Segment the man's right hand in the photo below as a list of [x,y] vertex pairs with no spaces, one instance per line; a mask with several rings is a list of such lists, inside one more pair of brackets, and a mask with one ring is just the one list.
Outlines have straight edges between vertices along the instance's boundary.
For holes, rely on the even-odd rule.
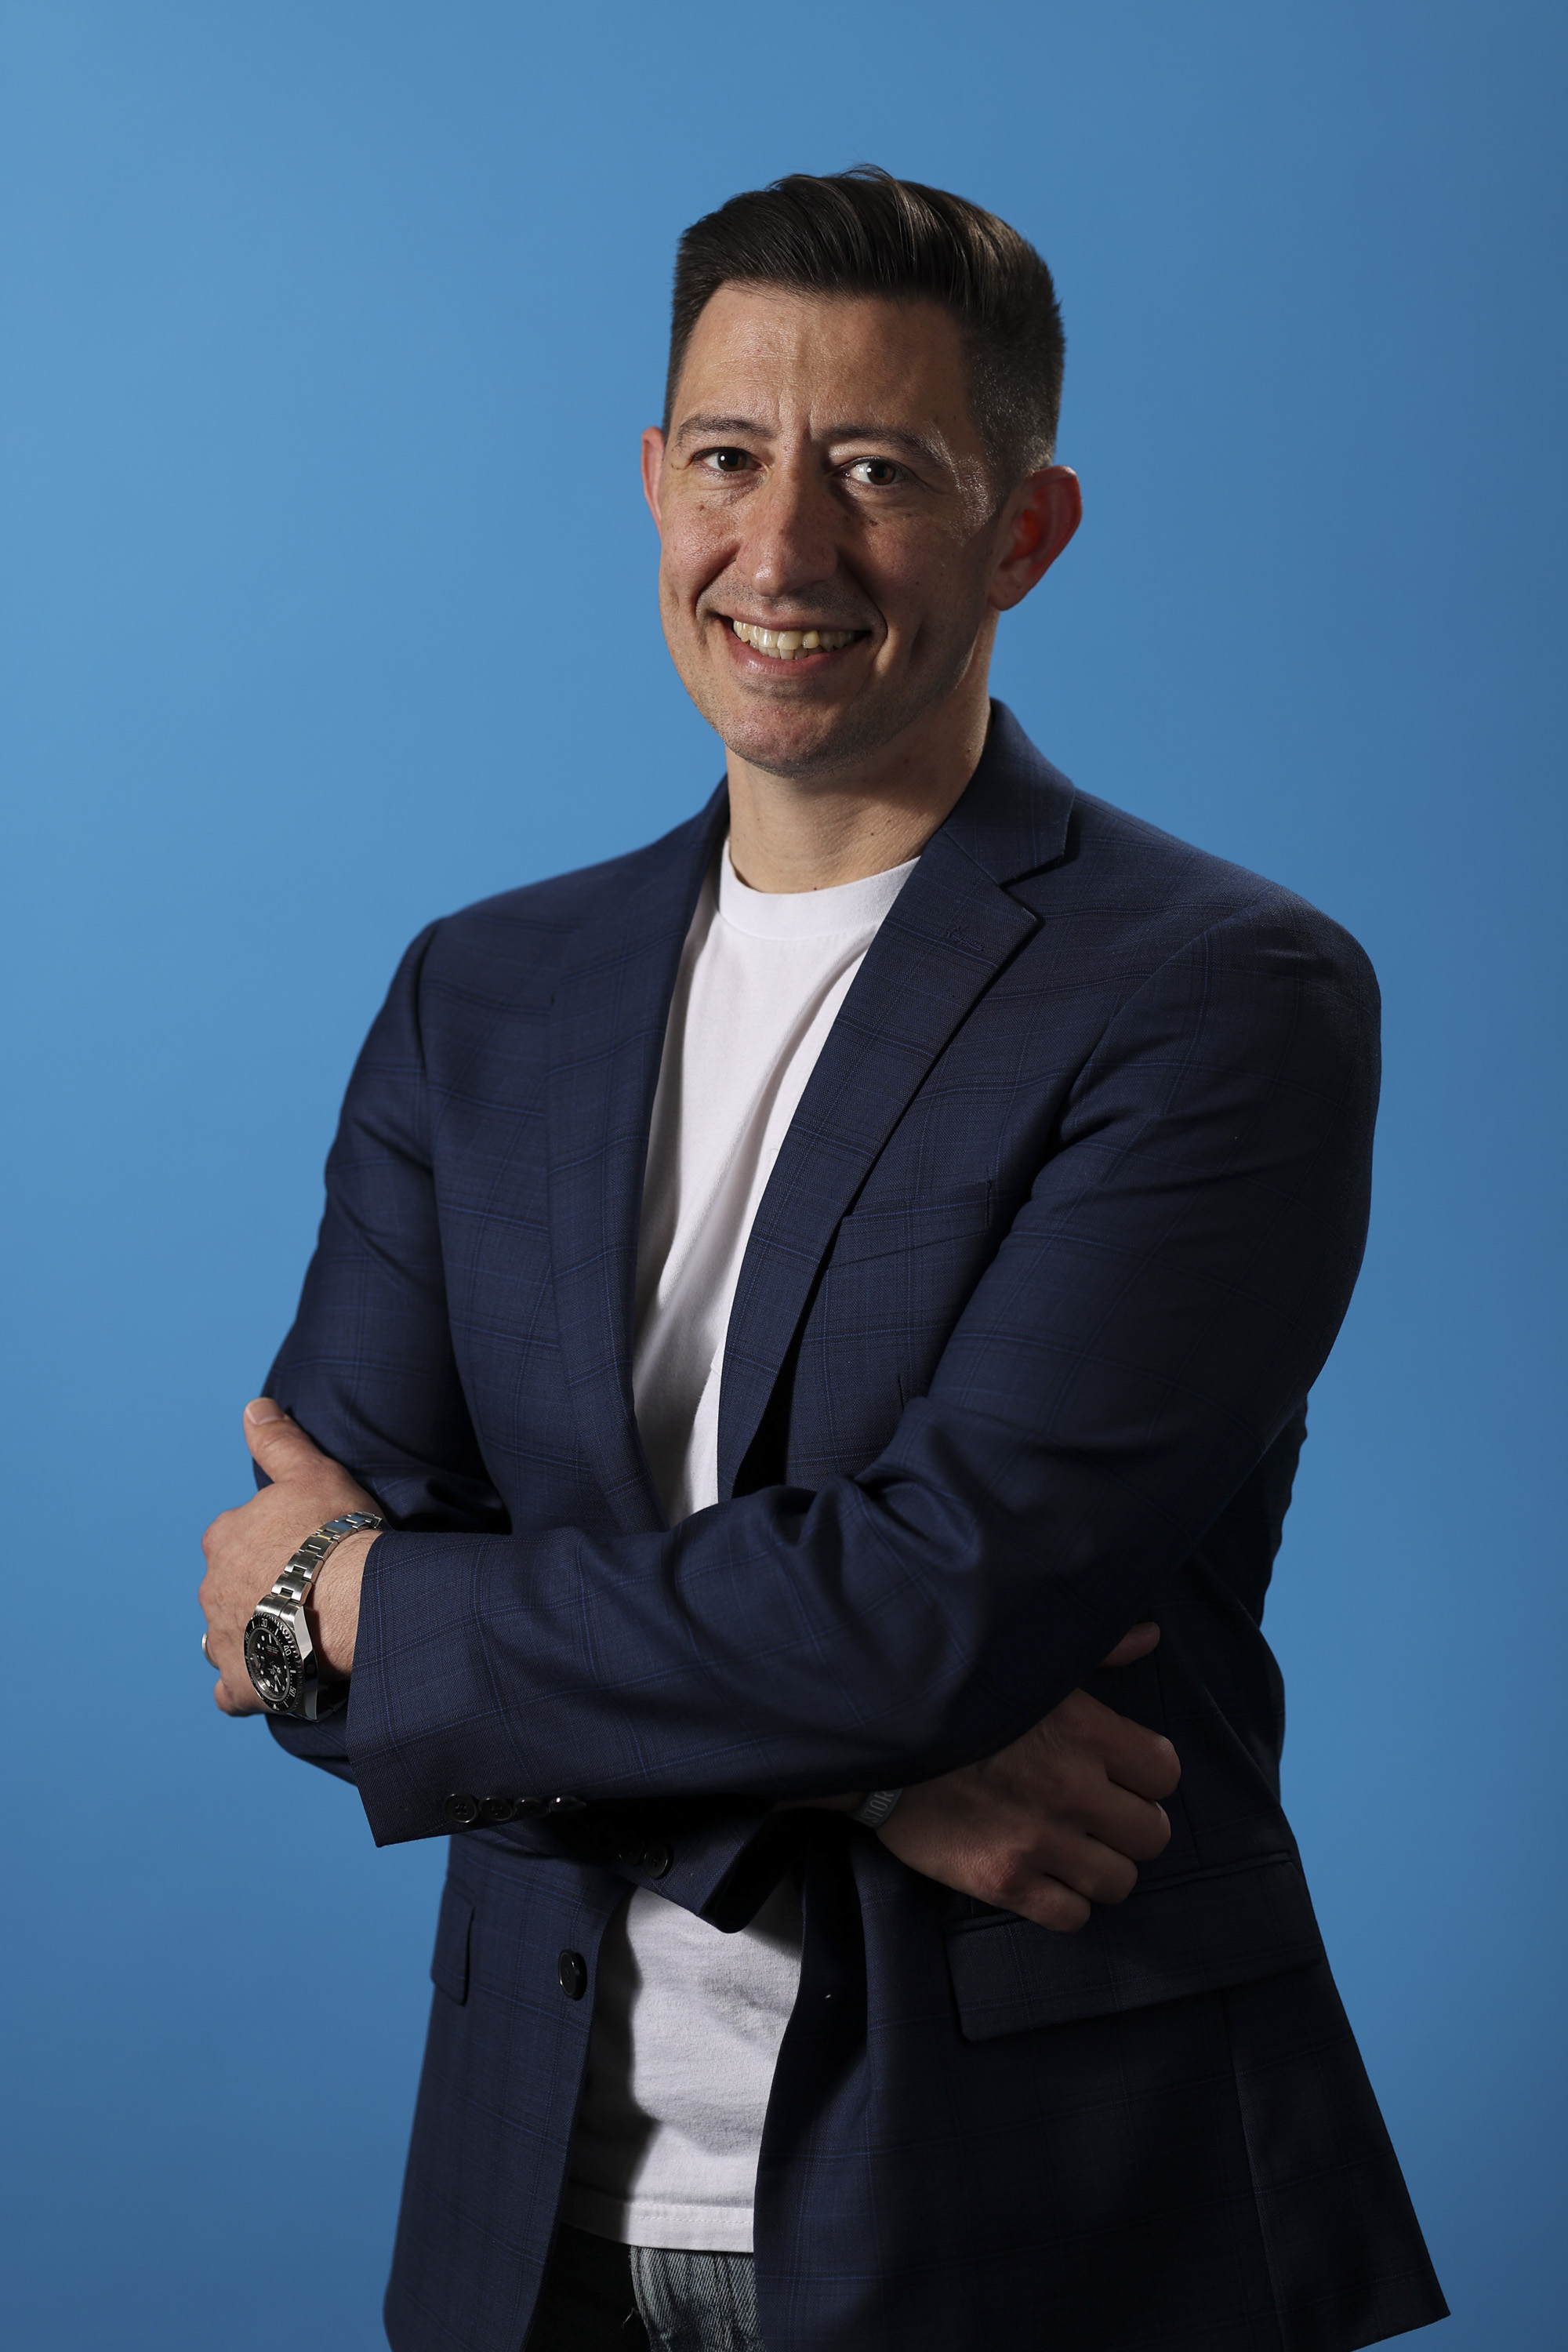
[[[922,1875],[1051,1929],[1071,1933],[1088,1924],[1091,1904],[1121,1902],[1137,1883],[1137,1864],[1160,1854],[1172,1832],[1161,1799],[1173,1793],[1180,1778],[1180,1762],[1169,1740],[1127,1719],[1079,1688],[1014,1744],[994,1756],[907,1790],[878,1835],[895,1855]],[[1103,1662],[1108,1668],[1130,1664],[1152,1652],[1160,1638],[1157,1625],[1136,1625]]]

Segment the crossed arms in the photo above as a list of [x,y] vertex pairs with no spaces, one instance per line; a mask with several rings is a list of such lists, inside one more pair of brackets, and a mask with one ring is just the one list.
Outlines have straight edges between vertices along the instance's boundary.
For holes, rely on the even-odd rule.
[[[1071,1931],[1088,1923],[1090,1904],[1122,1901],[1136,1883],[1136,1864],[1158,1855],[1169,1839],[1171,1824],[1159,1800],[1173,1792],[1180,1768],[1171,1743],[1077,1690],[1000,1754],[909,1790],[878,1835],[900,1860],[927,1877],[1056,1930]],[[306,1533],[340,1512],[375,1508],[374,1499],[267,1398],[247,1406],[244,1429],[254,1457],[271,1482],[247,1502],[216,1519],[203,1541],[208,1566],[200,1589],[211,1654],[222,1671],[214,1695],[220,1710],[235,1716],[260,1710],[242,1657],[245,1624],[279,1568]],[[326,1664],[341,1678],[352,1674],[363,1564],[374,1538],[357,1536],[329,1558],[313,1588],[312,1638]],[[1112,1666],[1134,1663],[1156,1646],[1158,1628],[1137,1625],[1104,1663]],[[859,1793],[795,1801],[847,1811],[862,1801]]]
[[[1153,1644],[1145,1610],[1307,1391],[1341,1318],[1360,1255],[1375,1068],[1375,1010],[1291,917],[1226,919],[1168,960],[1106,1036],[1026,1201],[952,1333],[934,1380],[870,1469],[815,1491],[753,1490],[666,1534],[622,1535],[553,1523],[530,1532],[446,1531],[420,1509],[434,1444],[401,1442],[393,1461],[379,1402],[291,1373],[307,1418],[370,1478],[405,1528],[333,1556],[319,1594],[323,1655],[341,1670],[356,1664],[353,1774],[378,1838],[437,1832],[443,1788],[585,1786],[591,1797],[672,1796],[854,1804],[847,1788],[902,1781],[911,1791],[879,1834],[900,1857],[932,1877],[1059,1928],[1083,1924],[1089,1902],[1118,1900],[1168,1834],[1158,1801],[1175,1786],[1173,1753],[1078,1687],[1101,1657],[1126,1663]],[[427,1132],[376,1076],[417,1057],[413,976],[395,988],[350,1096],[309,1307],[318,1367],[334,1318],[377,1317],[377,1348],[451,1361]],[[205,1593],[225,1707],[251,1704],[237,1646],[244,1617],[300,1536],[365,1493],[285,1419],[247,1427],[273,1486],[210,1530]]]

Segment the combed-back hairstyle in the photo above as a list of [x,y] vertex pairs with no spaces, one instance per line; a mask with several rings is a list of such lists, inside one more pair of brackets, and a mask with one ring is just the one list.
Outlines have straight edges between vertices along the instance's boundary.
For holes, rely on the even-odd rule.
[[958,196],[864,165],[833,175],[790,174],[758,191],[741,193],[686,230],[677,252],[664,424],[667,434],[685,352],[700,312],[721,285],[734,284],[831,296],[861,295],[935,301],[960,322],[967,356],[971,408],[1001,495],[1054,456],[1066,344],[1050,270],[1035,248],[1007,223]]

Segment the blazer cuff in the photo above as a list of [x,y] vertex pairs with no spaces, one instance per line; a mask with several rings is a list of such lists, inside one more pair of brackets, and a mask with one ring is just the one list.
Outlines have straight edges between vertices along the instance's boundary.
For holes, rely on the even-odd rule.
[[347,1707],[343,1707],[320,1723],[310,1723],[291,1717],[269,1714],[264,1718],[273,1738],[289,1755],[313,1765],[353,1785],[355,1777],[349,1759],[346,1742]]
[[483,1835],[540,1860],[572,1862],[609,1871],[630,1885],[645,1885],[728,1933],[745,1927],[805,1849],[813,1815],[804,1808],[779,1812],[753,1799],[700,1799],[589,1803],[557,1821],[526,1819],[499,1827],[442,1817],[415,1830],[390,1820],[371,1801],[351,1759],[352,1704],[317,1725],[271,1714],[265,1717],[271,1736],[287,1753],[356,1787],[378,1845],[422,1834]]

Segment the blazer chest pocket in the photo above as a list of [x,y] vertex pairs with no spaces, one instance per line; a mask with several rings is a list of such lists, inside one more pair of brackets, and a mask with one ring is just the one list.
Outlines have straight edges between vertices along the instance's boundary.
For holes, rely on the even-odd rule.
[[458,2005],[466,2003],[468,1991],[470,1948],[474,1905],[448,1882],[443,1892],[429,1976],[437,1989]]
[[986,1232],[991,1223],[994,1187],[984,1180],[924,1198],[855,1210],[841,1222],[829,1262],[829,1271],[886,1256],[905,1254],[940,1243],[959,1241]]
[[1322,1944],[1302,1874],[1293,1856],[1282,1854],[1238,1867],[1201,1873],[1142,1886],[1121,1906],[1096,1906],[1088,1926],[1077,1934],[1057,1934],[1015,1916],[958,1922],[946,1932],[949,1964],[963,2035],[972,2042],[1058,2023],[1144,2007],[1306,1967],[1322,1957]]

